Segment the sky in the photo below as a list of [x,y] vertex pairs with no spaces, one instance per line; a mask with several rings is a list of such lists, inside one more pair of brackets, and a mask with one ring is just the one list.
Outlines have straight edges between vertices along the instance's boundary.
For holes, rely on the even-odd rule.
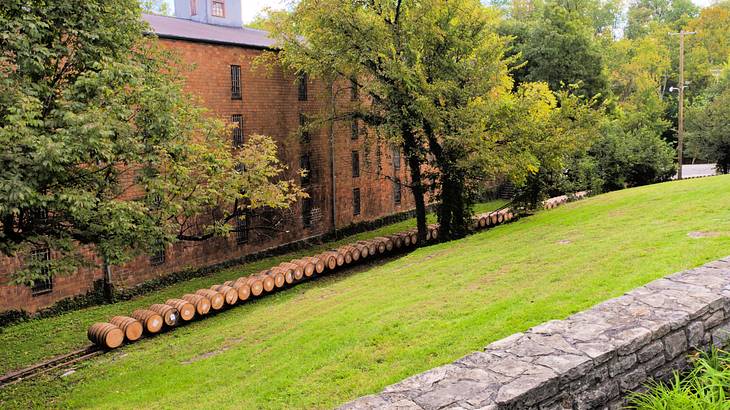
[[[268,7],[275,9],[282,9],[293,0],[243,0],[243,19],[244,23],[250,22],[255,17],[263,10]],[[701,7],[705,7],[711,4],[714,0],[693,0],[694,3]],[[173,6],[173,0],[165,0],[170,4],[171,10]]]

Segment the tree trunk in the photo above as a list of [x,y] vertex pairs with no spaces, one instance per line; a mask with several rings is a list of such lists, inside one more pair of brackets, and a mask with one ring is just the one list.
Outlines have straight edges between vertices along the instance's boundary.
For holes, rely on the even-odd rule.
[[410,187],[414,197],[416,212],[418,240],[421,244],[426,242],[428,229],[426,219],[425,190],[422,182],[421,165],[421,160],[419,154],[419,148],[415,136],[406,125],[402,130],[404,141],[404,151],[407,157],[411,180]]
[[112,278],[111,267],[107,261],[107,257],[103,257],[103,288],[104,298],[107,303],[113,303],[113,289]]

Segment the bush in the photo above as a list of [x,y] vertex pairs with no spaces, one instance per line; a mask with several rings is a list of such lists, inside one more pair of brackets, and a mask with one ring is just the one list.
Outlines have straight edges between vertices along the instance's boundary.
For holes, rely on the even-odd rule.
[[730,355],[726,352],[713,347],[708,353],[702,353],[694,359],[692,369],[684,375],[674,371],[672,383],[652,382],[647,386],[649,390],[644,393],[635,393],[631,395],[629,408],[639,410],[680,409],[701,409],[706,410],[730,408]]

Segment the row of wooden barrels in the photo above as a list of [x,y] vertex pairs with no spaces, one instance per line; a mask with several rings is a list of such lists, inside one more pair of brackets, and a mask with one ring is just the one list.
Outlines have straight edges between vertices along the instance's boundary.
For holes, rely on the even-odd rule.
[[[122,345],[125,341],[132,342],[138,340],[144,335],[153,335],[167,328],[173,328],[195,319],[241,303],[287,286],[293,285],[316,274],[320,275],[354,263],[396,251],[404,250],[418,245],[418,238],[415,229],[405,232],[356,242],[313,256],[292,260],[255,274],[246,276],[175,298],[133,312],[128,316],[115,316],[105,323],[95,323],[89,328],[87,334],[90,341],[106,349],[113,349]],[[480,215],[474,217],[474,229],[483,229],[512,220],[515,216],[509,208]],[[435,224],[428,226],[427,241],[432,242],[439,238],[439,226]]]

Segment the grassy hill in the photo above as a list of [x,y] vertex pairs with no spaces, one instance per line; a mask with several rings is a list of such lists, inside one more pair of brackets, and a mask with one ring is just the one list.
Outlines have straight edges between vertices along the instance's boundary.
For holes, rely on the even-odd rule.
[[[562,318],[662,276],[730,254],[730,176],[667,183],[601,195],[470,236],[462,240],[421,248],[407,255],[310,282],[149,340],[144,340],[83,364],[75,373],[63,378],[48,376],[0,390],[0,407],[25,407],[32,404],[78,407],[145,408],[195,407],[254,408],[328,408],[379,389],[418,372],[449,362],[500,338],[548,320]],[[0,363],[19,355],[38,355],[49,342],[46,332],[66,334],[60,327],[87,320],[92,313],[82,311],[56,318],[12,326],[0,335]],[[128,311],[130,306],[111,305],[101,308],[105,314]],[[166,298],[165,290],[154,297],[154,301]]]

